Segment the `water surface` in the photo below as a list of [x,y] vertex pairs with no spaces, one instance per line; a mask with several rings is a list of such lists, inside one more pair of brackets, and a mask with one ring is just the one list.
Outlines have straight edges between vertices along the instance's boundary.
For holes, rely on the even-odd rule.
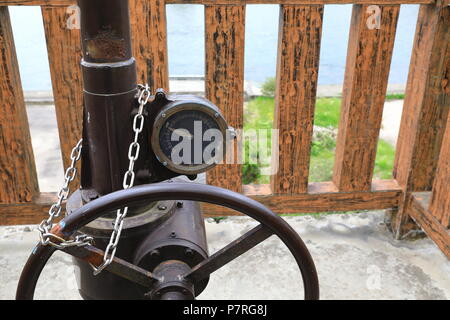
[[[167,5],[169,68],[170,75],[204,75],[204,9],[202,5]],[[51,90],[51,84],[42,19],[39,7],[22,6],[24,7],[10,7],[12,21],[19,64],[24,90]],[[278,34],[278,23],[279,9],[278,5],[248,5],[246,10],[245,65],[245,79],[257,82],[262,82],[267,78],[275,75]],[[319,72],[319,84],[339,84],[343,82],[351,11],[351,5],[326,5],[325,10]],[[402,83],[406,82],[418,10],[418,5],[402,5],[398,26],[389,83]]]

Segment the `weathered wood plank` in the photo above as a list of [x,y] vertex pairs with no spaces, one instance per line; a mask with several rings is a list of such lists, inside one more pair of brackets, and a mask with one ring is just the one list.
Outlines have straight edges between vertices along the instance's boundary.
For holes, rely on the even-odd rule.
[[7,7],[0,7],[0,14],[0,124],[0,203],[30,202],[39,191],[36,171],[26,110],[24,100],[18,64],[10,20],[9,12]]
[[[308,187],[308,193],[301,194],[279,195],[274,195],[268,194],[270,189],[269,185],[264,185],[256,188],[253,186],[244,186],[244,193],[254,199],[260,202],[278,214],[301,213],[310,213],[336,211],[369,210],[374,210],[391,208],[396,207],[401,196],[401,191],[395,181],[391,180],[374,180],[370,191],[352,192],[337,192],[333,183],[329,182],[310,183]],[[224,208],[207,204],[202,205],[206,216],[236,215],[237,212]],[[259,194],[255,194],[254,190],[258,188]]]
[[431,195],[431,192],[416,192],[409,195],[407,201],[406,206],[409,213],[416,223],[421,226],[424,231],[437,245],[446,256],[450,260],[450,235],[447,227],[441,224],[431,213],[428,209]]
[[[71,161],[70,157],[72,149],[82,137],[83,97],[83,90],[81,69],[80,65],[81,57],[81,48],[80,33],[79,29],[69,29],[67,23],[72,13],[65,8],[61,7],[42,7],[42,11],[52,83],[54,100],[58,126],[61,150],[64,168],[66,168],[70,165]],[[79,184],[79,177],[72,184],[72,188],[76,188]]]
[[[441,222],[446,228],[450,228],[450,194],[449,190],[450,182],[450,113],[447,122],[447,126],[443,142],[435,177],[429,210],[433,214],[434,218]],[[450,79],[450,62],[447,71],[447,79]],[[447,59],[450,61],[450,49]],[[450,47],[450,38],[448,44]],[[448,88],[450,91],[450,84]],[[448,103],[450,104],[450,99]]]
[[279,170],[271,179],[273,193],[302,193],[307,192],[309,171],[311,143],[312,138],[316,97],[323,15],[323,6],[294,6],[282,5],[280,11],[276,87],[274,128],[279,129],[279,144],[273,146],[279,149],[274,159],[278,164],[273,163]]
[[[245,6],[205,6],[205,47],[206,59],[205,75],[206,97],[220,108],[230,126],[240,130],[243,126],[244,74],[244,51],[245,29]],[[241,181],[241,175],[242,165],[238,164],[237,155],[237,142],[234,146],[234,159],[226,164],[219,165],[207,173],[207,180],[209,184],[216,185],[239,192],[242,188]],[[228,150],[230,155],[233,150]]]
[[[402,117],[394,166],[394,177],[406,194],[413,191],[431,191],[450,107],[449,63],[450,15],[450,7],[441,8],[434,5],[423,5],[420,9],[410,66]],[[412,225],[407,223],[409,219],[402,202],[393,220],[394,231],[399,238]]]
[[[356,192],[342,193],[336,192],[334,184],[329,182],[310,183],[307,194],[291,195],[266,195],[262,194],[256,195],[251,195],[255,188],[251,186],[244,186],[244,192],[254,199],[269,207],[275,212],[279,214],[292,213],[307,213],[333,211],[368,210],[383,209],[397,206],[401,193],[400,189],[394,180],[380,180],[373,183],[371,191],[367,192]],[[56,194],[52,193],[41,193],[39,197],[32,203],[19,204],[0,204],[0,225],[29,224],[35,224],[40,222],[43,218],[47,217],[50,206],[56,199]],[[214,216],[233,215],[238,214],[234,211],[215,206],[204,203],[203,207],[205,216]],[[270,190],[270,185],[264,185],[257,189]]]
[[148,83],[153,93],[157,88],[163,88],[167,93],[169,89],[168,63],[167,42],[166,13],[164,0],[135,0],[130,2],[130,11],[132,31],[133,49],[133,54],[136,60],[139,83]]
[[48,212],[51,205],[57,201],[57,195],[53,193],[42,193],[30,202],[26,203],[4,204],[0,204],[0,225],[9,225],[32,224],[36,224],[40,223],[43,219],[48,218]]
[[365,5],[354,5],[351,23],[341,111],[341,117],[337,139],[336,154],[333,180],[340,191],[356,191],[369,190],[371,185],[384,103],[399,11],[400,7],[396,5],[388,6],[380,6],[380,26],[373,26],[368,23],[374,13]]
[[394,169],[394,176],[400,183],[415,191],[425,191],[431,189],[444,133],[448,114],[450,108],[449,97],[449,66],[450,8],[440,9],[435,6],[422,6],[420,9],[407,85]]
[[[195,4],[218,5],[234,5],[257,4],[266,4],[307,5],[311,5],[340,4],[407,4],[429,4],[436,3],[436,0],[375,0],[377,1],[369,0],[167,0],[167,4]],[[41,5],[62,6],[66,6],[77,3],[75,0],[0,0],[0,6],[15,5],[32,5],[36,6]]]

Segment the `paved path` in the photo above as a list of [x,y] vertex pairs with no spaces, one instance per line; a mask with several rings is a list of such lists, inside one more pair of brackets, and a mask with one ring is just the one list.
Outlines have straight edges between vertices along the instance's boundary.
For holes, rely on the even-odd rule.
[[389,101],[385,103],[383,113],[382,124],[380,132],[380,138],[388,142],[395,147],[397,142],[401,119],[403,107],[403,100],[392,100],[394,101]]
[[54,192],[60,188],[64,175],[59,140],[59,136],[57,126],[56,117],[53,105],[35,105],[27,107],[27,111],[31,134],[32,142],[40,188],[42,192]]

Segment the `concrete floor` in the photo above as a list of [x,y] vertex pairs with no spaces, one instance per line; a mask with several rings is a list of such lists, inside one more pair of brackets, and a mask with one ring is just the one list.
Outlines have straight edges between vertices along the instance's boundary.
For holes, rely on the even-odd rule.
[[[298,216],[285,218],[304,239],[316,263],[319,275],[322,299],[450,299],[450,263],[429,238],[411,242],[394,240],[383,224],[383,212],[369,212],[368,213],[307,216]],[[289,251],[276,237],[272,237],[215,273],[211,278],[209,285],[199,299],[299,299],[303,297],[300,273]],[[56,191],[60,186],[63,176],[54,108],[50,105],[37,105],[27,108],[41,191]],[[13,299],[20,272],[38,238],[35,226],[0,227],[0,299]],[[51,260],[42,275],[36,291],[36,297],[40,299],[80,299],[77,288],[70,256],[58,252]],[[231,217],[218,223],[207,219],[206,224],[210,253],[215,252],[256,225],[254,221],[245,217]],[[401,102],[396,102],[386,109],[383,121],[386,130],[380,134],[396,138],[396,130],[392,130],[392,122],[398,122],[401,114]]]
[[[370,212],[368,213],[286,217],[286,219],[300,234],[310,250],[315,261],[319,276],[322,299],[450,299],[450,263],[428,238],[414,241],[395,241],[383,225],[383,212]],[[243,299],[302,299],[303,293],[300,273],[291,254],[277,237],[272,237],[213,274],[206,290],[200,295],[198,299]],[[0,299],[13,299],[20,271],[38,238],[35,226],[0,227]],[[50,261],[42,275],[36,291],[36,299],[80,299],[78,292],[70,256],[58,252]],[[210,254],[216,251],[256,225],[255,221],[245,217],[232,217],[217,223],[209,219],[206,224]]]

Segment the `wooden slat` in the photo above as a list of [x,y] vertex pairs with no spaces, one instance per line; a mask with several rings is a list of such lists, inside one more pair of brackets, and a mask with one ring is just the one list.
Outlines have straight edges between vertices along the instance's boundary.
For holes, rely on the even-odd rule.
[[272,189],[274,193],[303,193],[307,191],[308,183],[311,144],[313,129],[321,40],[323,16],[323,6],[299,6],[283,5],[280,9],[280,17],[276,87],[274,127],[279,130],[279,144],[273,146],[279,150],[274,160],[279,162],[275,165],[278,169],[277,174],[272,177]]
[[[436,0],[375,0],[377,1],[369,0],[168,0],[167,4],[196,4],[219,5],[234,5],[257,4],[282,4],[291,5],[295,4],[299,5],[336,4],[415,4],[427,4],[436,3]],[[0,0],[0,6],[11,5],[35,5],[68,6],[77,2],[74,0]]]
[[30,202],[39,190],[33,152],[22,88],[10,19],[9,12],[7,7],[0,7],[0,14],[0,131],[0,203]]
[[[375,180],[372,185],[371,190],[366,192],[337,192],[333,183],[329,182],[310,183],[308,187],[308,193],[302,194],[281,195],[259,194],[254,194],[254,187],[250,186],[244,186],[244,193],[268,207],[278,214],[301,213],[311,213],[337,211],[370,210],[386,209],[396,207],[401,197],[401,191],[395,181],[391,180]],[[203,206],[203,213],[207,216],[213,216],[236,215],[237,212],[221,207],[205,204]],[[257,188],[265,193],[270,189],[269,185],[264,185]]]
[[340,191],[361,191],[370,189],[377,148],[379,134],[392,54],[400,6],[396,5],[388,6],[380,6],[380,28],[369,29],[367,22],[372,13],[366,5],[354,5],[351,23],[342,101],[341,116],[337,140],[336,155],[333,180]]
[[424,191],[431,189],[444,133],[448,114],[450,108],[449,97],[448,72],[449,68],[449,40],[450,34],[449,23],[450,19],[449,8],[441,9],[431,6],[422,6],[420,9],[407,85],[394,169],[394,177],[403,185],[407,186],[409,190]]
[[[433,187],[433,191],[429,210],[438,221],[448,229],[450,226],[450,194],[449,190],[450,182],[450,114],[447,121],[447,127],[443,142]],[[450,76],[450,51],[449,49],[447,59],[449,63],[446,74]],[[450,95],[447,95],[447,101],[450,105]],[[450,38],[448,46],[450,47]],[[448,89],[450,93],[450,84]]]
[[[59,132],[61,150],[64,168],[66,168],[70,165],[70,161],[71,150],[82,137],[83,95],[82,79],[80,63],[81,59],[81,52],[80,31],[77,29],[68,29],[67,24],[70,14],[62,7],[42,7],[42,11],[49,61],[55,107]],[[79,177],[71,184],[74,188],[79,185]]]
[[417,192],[409,195],[406,205],[411,216],[417,224],[421,226],[425,233],[433,240],[446,256],[450,260],[450,234],[446,227],[441,224],[428,209],[431,195],[431,192]]
[[[408,79],[394,167],[394,177],[406,194],[412,191],[427,191],[431,190],[450,107],[449,98],[449,42],[450,33],[449,29],[450,13],[450,7],[440,8],[434,5],[426,5],[420,7]],[[407,226],[408,216],[403,207],[402,201],[393,223],[397,238],[407,231],[403,226]]]
[[133,54],[136,59],[139,83],[148,83],[153,92],[159,88],[163,88],[167,93],[169,89],[168,63],[167,44],[167,36],[166,19],[165,0],[134,0],[130,2],[130,11],[132,31],[133,47]]
[[[378,181],[374,181],[370,192],[358,192],[340,193],[335,190],[334,184],[329,182],[310,183],[307,194],[291,195],[250,195],[254,189],[250,186],[245,186],[244,191],[252,198],[271,208],[273,211],[279,214],[294,213],[307,213],[333,211],[371,210],[391,208],[397,206],[398,202],[401,197],[401,191],[394,180],[382,180]],[[56,199],[56,194],[52,193],[42,193],[34,202],[23,204],[0,204],[0,225],[29,224],[35,224],[40,222],[44,218],[48,216],[48,210],[50,206]],[[234,211],[213,205],[203,204],[203,207],[205,216],[213,216],[233,215],[238,214]],[[259,189],[270,190],[270,185],[264,185]]]
[[[243,126],[243,112],[244,58],[245,22],[245,6],[205,6],[205,42],[206,64],[205,73],[206,97],[221,109],[229,125],[240,130]],[[242,165],[237,164],[237,142],[234,147],[234,164],[222,164],[207,173],[207,180],[209,184],[216,185],[239,192],[242,188],[241,181],[241,175]]]
[[41,222],[44,218],[48,218],[48,212],[51,205],[57,201],[57,195],[53,193],[42,193],[30,202],[26,203],[4,204],[0,204],[0,225],[9,225],[32,224],[37,224]]

